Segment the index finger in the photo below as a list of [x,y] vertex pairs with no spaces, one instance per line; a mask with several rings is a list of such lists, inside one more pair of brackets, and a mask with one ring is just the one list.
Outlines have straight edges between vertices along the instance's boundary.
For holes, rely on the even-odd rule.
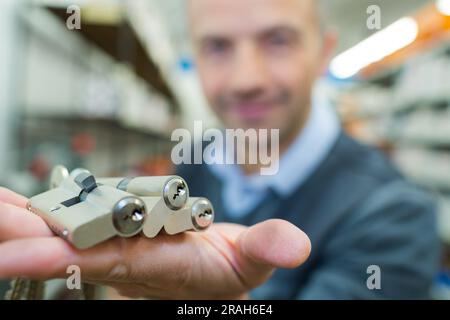
[[25,209],[5,203],[0,203],[0,242],[21,238],[38,237],[49,237],[53,236],[53,233],[47,225],[41,218]]
[[6,188],[2,187],[0,187],[0,202],[1,202],[17,206],[22,208],[26,208],[26,207],[28,200],[27,198],[12,191]]

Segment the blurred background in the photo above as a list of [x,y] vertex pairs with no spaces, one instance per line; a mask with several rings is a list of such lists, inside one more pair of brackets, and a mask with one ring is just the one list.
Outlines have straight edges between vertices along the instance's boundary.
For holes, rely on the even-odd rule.
[[[173,129],[181,127],[191,129],[194,120],[202,120],[210,127],[219,125],[207,106],[197,79],[186,27],[185,0],[0,0],[0,184],[27,196],[46,190],[50,171],[55,164],[63,164],[69,168],[84,167],[99,175],[163,175],[172,172],[170,135]],[[436,276],[435,298],[450,298],[450,14],[450,0],[330,0],[330,22],[339,32],[340,44],[328,72],[320,83],[320,89],[333,102],[345,128],[350,134],[363,142],[377,146],[396,162],[406,175],[435,194],[439,200],[439,225],[444,251],[441,273]],[[368,7],[376,4],[381,10],[381,30],[372,30],[367,26]],[[81,28],[72,30],[65,23],[74,12],[71,4],[81,8]],[[0,286],[0,295],[6,287],[5,283]]]

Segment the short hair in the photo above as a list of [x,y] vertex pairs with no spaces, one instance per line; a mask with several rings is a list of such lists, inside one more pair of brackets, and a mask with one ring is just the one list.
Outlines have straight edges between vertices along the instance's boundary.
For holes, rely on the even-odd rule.
[[[310,0],[314,2],[314,3],[318,18],[321,29],[324,31],[329,27],[329,20],[330,0]],[[185,5],[185,8],[189,7],[189,3],[186,5],[183,0],[183,5]],[[304,0],[299,0],[302,1],[306,1]],[[190,3],[191,0],[189,0]]]

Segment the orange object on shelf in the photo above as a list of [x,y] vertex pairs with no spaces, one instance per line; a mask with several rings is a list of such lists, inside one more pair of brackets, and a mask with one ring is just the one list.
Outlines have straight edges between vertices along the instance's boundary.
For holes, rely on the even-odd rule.
[[51,170],[51,165],[48,160],[42,155],[37,155],[31,162],[28,168],[31,173],[36,179],[40,181],[44,181],[48,176]]
[[154,156],[149,158],[148,158],[143,161],[139,164],[138,169],[140,175],[147,176],[157,176],[168,175],[173,174],[174,168],[170,158],[162,156]]
[[71,146],[73,151],[77,154],[81,156],[85,156],[89,154],[95,149],[96,143],[95,139],[91,134],[87,133],[79,133],[75,135],[74,135],[71,140]]
[[446,41],[450,41],[450,16],[445,15],[439,11],[435,3],[434,2],[427,5],[411,16],[413,18],[417,21],[419,28],[419,33],[417,39],[410,45],[396,52],[382,60],[371,65],[364,69],[360,74],[364,77],[370,77],[383,71],[395,67],[414,55],[432,48]]

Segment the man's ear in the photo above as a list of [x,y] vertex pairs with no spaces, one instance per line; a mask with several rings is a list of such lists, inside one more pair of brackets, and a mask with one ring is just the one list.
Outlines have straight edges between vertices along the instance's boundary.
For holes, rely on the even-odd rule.
[[325,74],[326,73],[338,43],[338,33],[335,29],[325,30],[323,37],[322,56],[321,70],[321,74]]

